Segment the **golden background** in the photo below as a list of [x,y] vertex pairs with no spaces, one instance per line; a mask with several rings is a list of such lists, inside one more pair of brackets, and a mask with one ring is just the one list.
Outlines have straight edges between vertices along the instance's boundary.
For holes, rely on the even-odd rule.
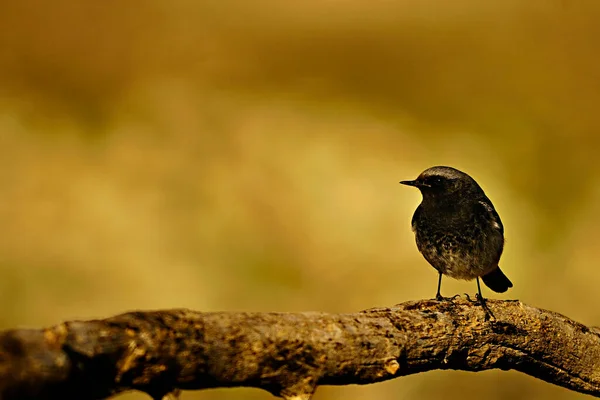
[[[515,285],[505,296],[483,291],[492,298],[520,299],[528,304],[560,312],[589,325],[600,325],[599,263],[600,207],[600,1],[303,0],[93,1],[56,0],[51,2],[25,0],[0,4],[0,328],[41,327],[65,320],[103,317],[133,309],[185,307],[201,310],[306,311],[349,312],[434,296],[438,276],[417,251],[409,221],[421,197],[417,190],[398,185],[432,165],[450,165],[466,171],[478,180],[495,205],[505,224],[507,244],[501,265]],[[319,388],[314,399],[462,399],[466,396],[493,399],[573,399],[585,397],[514,372],[489,371],[481,373],[433,371],[374,385]],[[184,392],[183,399],[270,399],[271,395],[253,388]],[[445,279],[442,294],[475,293],[476,284]],[[126,394],[123,399],[147,398],[139,394]]]

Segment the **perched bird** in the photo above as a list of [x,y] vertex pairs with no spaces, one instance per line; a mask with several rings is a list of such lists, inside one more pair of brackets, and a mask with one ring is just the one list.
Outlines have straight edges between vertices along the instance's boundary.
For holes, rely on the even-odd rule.
[[477,280],[478,294],[481,303],[486,309],[479,282],[479,276],[492,291],[500,293],[505,292],[513,285],[500,269],[498,265],[504,246],[504,229],[500,218],[491,202],[476,181],[466,173],[447,166],[436,166],[423,171],[415,180],[399,182],[402,184],[416,187],[421,191],[423,199],[412,217],[412,229],[415,234],[417,247],[424,257],[439,273],[438,285],[436,299],[444,299],[440,294],[442,274],[458,279]]

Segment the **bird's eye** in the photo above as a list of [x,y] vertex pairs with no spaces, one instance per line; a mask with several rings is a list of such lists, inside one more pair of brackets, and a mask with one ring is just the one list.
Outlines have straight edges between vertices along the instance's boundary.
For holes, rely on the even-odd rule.
[[437,185],[441,185],[443,183],[443,179],[440,177],[436,177],[433,179],[433,183]]

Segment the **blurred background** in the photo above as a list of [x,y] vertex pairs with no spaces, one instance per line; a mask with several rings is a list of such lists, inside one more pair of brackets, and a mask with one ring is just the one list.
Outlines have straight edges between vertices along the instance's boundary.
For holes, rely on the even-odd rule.
[[[304,311],[349,312],[434,296],[438,276],[417,251],[409,221],[421,198],[418,191],[398,184],[432,165],[450,165],[469,172],[483,186],[504,221],[508,243],[500,265],[515,285],[505,296],[486,292],[492,298],[519,299],[530,305],[560,312],[588,325],[599,325],[600,241],[600,135],[600,2],[559,0],[532,1],[422,0],[311,0],[284,2],[277,0],[127,1],[24,0],[0,5],[0,328],[48,326],[66,320],[104,317],[134,309],[184,307],[207,311]],[[434,371],[374,385],[319,388],[315,399],[462,399],[467,392],[488,399],[576,399],[582,396],[514,372],[477,372]],[[271,399],[270,394],[254,389],[225,389],[184,393],[183,399]],[[445,279],[442,294],[475,293],[476,283]],[[139,400],[147,397],[133,393],[118,398]]]

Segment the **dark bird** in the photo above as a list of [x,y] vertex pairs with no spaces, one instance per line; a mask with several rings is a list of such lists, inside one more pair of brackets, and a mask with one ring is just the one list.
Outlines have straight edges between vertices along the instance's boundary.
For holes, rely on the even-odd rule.
[[415,234],[417,247],[427,261],[438,271],[439,276],[436,300],[444,299],[440,294],[442,274],[458,279],[469,280],[476,279],[479,299],[483,307],[487,309],[481,294],[479,278],[494,292],[503,293],[513,286],[511,282],[504,274],[498,265],[504,246],[504,229],[499,216],[491,202],[477,182],[469,175],[454,168],[443,166],[435,166],[424,171],[415,180],[399,182],[402,184],[416,187],[421,191],[423,199],[412,217],[412,229]]

